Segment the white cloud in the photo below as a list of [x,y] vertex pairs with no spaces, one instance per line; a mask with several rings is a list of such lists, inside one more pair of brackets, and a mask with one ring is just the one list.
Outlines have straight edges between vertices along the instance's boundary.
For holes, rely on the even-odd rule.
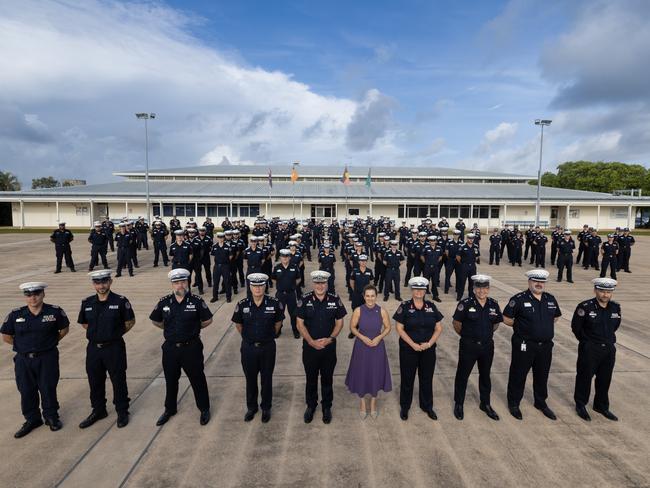
[[516,134],[518,127],[518,123],[502,122],[492,129],[486,131],[480,144],[477,150],[477,154],[484,154],[486,153],[495,146],[502,144],[511,140]]
[[[360,103],[347,99],[320,95],[288,74],[254,67],[199,42],[187,32],[196,20],[160,4],[119,3],[91,0],[78,4],[41,1],[6,2],[0,15],[0,72],[2,76],[0,114],[11,113],[10,126],[0,130],[0,147],[4,169],[13,171],[24,179],[46,170],[60,177],[83,177],[93,180],[107,176],[106,166],[114,170],[136,167],[144,162],[144,129],[133,113],[140,111],[155,111],[159,117],[149,122],[150,164],[156,168],[221,162],[224,158],[233,163],[266,162],[288,162],[298,158],[306,162],[325,162],[342,159],[350,149],[366,151],[357,160],[372,159],[381,148],[390,148],[390,99],[373,88]],[[36,150],[34,139],[41,145]]]

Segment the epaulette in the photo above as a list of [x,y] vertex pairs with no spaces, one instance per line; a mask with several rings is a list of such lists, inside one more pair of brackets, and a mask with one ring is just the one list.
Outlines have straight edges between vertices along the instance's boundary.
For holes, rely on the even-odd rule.
[[159,302],[161,302],[169,299],[174,296],[172,295],[174,294],[169,294],[167,295],[166,295],[160,298]]

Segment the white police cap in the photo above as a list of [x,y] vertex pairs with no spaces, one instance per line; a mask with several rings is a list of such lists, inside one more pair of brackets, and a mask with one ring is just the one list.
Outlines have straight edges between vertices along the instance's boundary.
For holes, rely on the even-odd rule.
[[227,236],[228,235],[232,235],[233,233],[233,231],[231,230],[227,230],[222,233]]
[[446,232],[448,231],[448,227],[442,226],[444,227],[439,227],[439,230],[442,232]]
[[475,238],[475,234],[471,233],[469,233],[465,235],[465,238],[468,239],[473,239]]
[[360,254],[362,255],[359,255],[358,260],[361,261],[366,261],[368,260],[368,256],[364,254]]
[[171,282],[181,281],[186,280],[190,277],[190,273],[187,269],[183,268],[178,268],[171,270],[168,274],[168,278],[169,278]]
[[550,273],[546,270],[542,269],[534,269],[526,272],[525,274],[528,278],[529,280],[541,282],[546,282]]
[[491,276],[483,274],[478,274],[471,276],[474,288],[475,287],[486,287],[490,285],[491,277]]
[[427,236],[427,232],[425,231],[421,231],[417,234],[422,237],[426,237]]
[[206,228],[204,226],[200,226],[199,228],[198,226],[198,230],[204,232],[206,231]]
[[105,270],[100,270],[89,272],[88,275],[92,281],[100,281],[108,278],[109,280],[111,277],[112,272],[113,271],[104,269]]
[[216,235],[216,237],[221,238],[225,237],[226,233],[224,232],[217,232]]
[[429,282],[429,280],[423,277],[412,277],[408,282],[408,286],[412,289],[427,289]]
[[280,252],[280,256],[289,256],[291,255],[291,251],[288,249],[282,249],[278,252]]
[[571,231],[567,229],[568,230],[564,230],[563,234],[566,235],[571,235]]
[[379,232],[378,235],[379,237],[383,237],[387,234],[384,232]]
[[462,232],[458,229],[454,229],[453,233],[456,235],[458,235]]
[[384,235],[383,238],[385,240],[390,240],[390,235]]
[[346,236],[349,238],[353,238],[356,237],[356,234],[352,233],[350,233]]
[[428,240],[434,241],[432,240],[436,240],[439,238],[435,235],[430,235],[429,237],[428,235]]
[[27,282],[20,285],[19,286],[20,290],[24,293],[28,292],[32,292],[41,291],[48,287],[48,284],[44,282]]
[[327,282],[331,275],[329,272],[321,270],[315,270],[310,273],[311,278],[313,283],[320,283]]
[[125,222],[121,222],[117,225],[120,227],[126,227],[127,224]]
[[101,227],[102,225],[103,224],[99,221],[94,221],[94,227]]
[[247,276],[248,281],[251,285],[255,286],[259,286],[266,285],[268,281],[269,278],[267,274],[261,273],[252,273]]
[[398,241],[396,240],[390,240],[390,245],[398,245]]
[[613,291],[617,285],[617,281],[613,279],[609,278],[596,278],[591,280],[591,281],[596,289],[604,290],[609,291]]
[[184,235],[184,231],[181,229],[177,229],[179,230],[174,231],[174,234],[178,236],[179,235]]
[[297,242],[294,240],[292,240],[288,242],[289,246],[293,246],[293,247],[297,246]]

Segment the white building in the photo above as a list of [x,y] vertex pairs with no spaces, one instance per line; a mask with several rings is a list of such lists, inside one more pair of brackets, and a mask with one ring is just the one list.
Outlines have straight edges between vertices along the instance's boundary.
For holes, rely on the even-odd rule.
[[[469,224],[476,222],[483,228],[512,224],[527,225],[535,220],[536,186],[528,184],[530,176],[458,169],[423,167],[371,167],[371,185],[367,184],[368,166],[350,166],[350,183],[341,183],[343,168],[339,166],[298,166],[299,180],[291,183],[291,166],[233,165],[212,165],[169,169],[150,170],[149,175],[151,215],[161,215],[166,222],[175,214],[182,220],[192,217],[200,220],[209,215],[218,225],[224,217],[244,218],[250,223],[257,215],[305,218],[339,218],[374,215],[415,223],[428,216],[435,220],[443,216],[454,223],[459,216]],[[145,171],[115,172],[123,181],[90,185],[0,193],[0,202],[11,202],[13,225],[17,227],[51,227],[64,220],[71,227],[90,227],[93,221],[107,215],[113,218],[146,216]],[[602,229],[635,226],[635,220],[647,219],[650,208],[650,198],[612,195],[604,193],[541,187],[540,224],[546,227],[558,225],[574,229],[586,224]],[[269,169],[272,174],[272,188],[269,184]]]

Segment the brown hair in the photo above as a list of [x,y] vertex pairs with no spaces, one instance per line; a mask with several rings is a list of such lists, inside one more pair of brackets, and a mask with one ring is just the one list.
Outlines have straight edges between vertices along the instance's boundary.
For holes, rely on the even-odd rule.
[[369,284],[364,287],[362,295],[365,295],[366,291],[374,291],[374,292],[377,296],[378,292],[376,286],[372,285],[374,284]]

